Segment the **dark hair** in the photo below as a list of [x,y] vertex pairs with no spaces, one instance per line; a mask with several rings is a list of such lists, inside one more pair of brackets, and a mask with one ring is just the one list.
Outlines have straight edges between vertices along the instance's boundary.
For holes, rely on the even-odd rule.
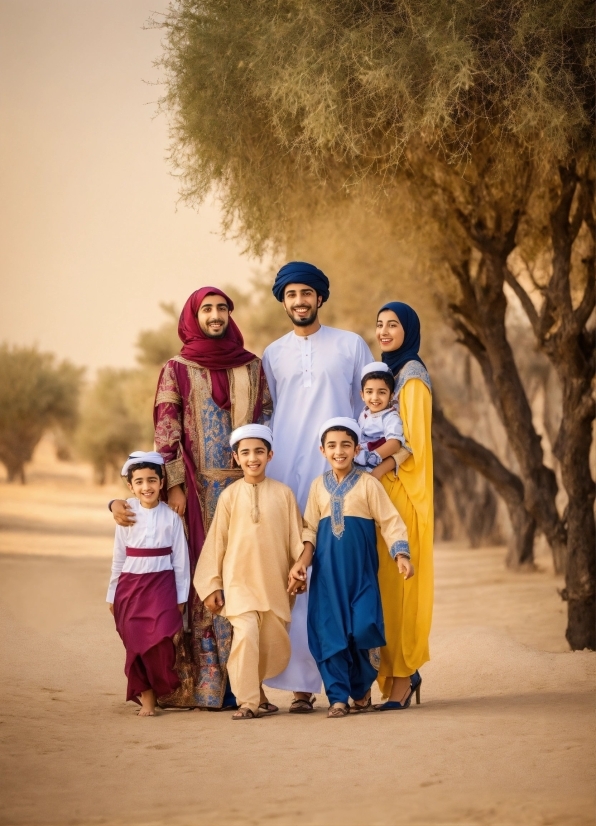
[[361,381],[361,389],[364,390],[365,384],[372,379],[384,381],[392,395],[395,388],[395,379],[391,371],[374,371],[366,374]]
[[355,446],[358,446],[358,439],[355,432],[348,428],[337,425],[332,426],[325,430],[321,437],[321,444],[324,448],[325,444],[325,438],[329,432],[345,432],[353,441]]
[[127,479],[129,483],[131,482],[133,473],[138,470],[147,468],[152,470],[156,472],[160,479],[164,479],[164,474],[163,472],[164,466],[149,462],[142,461],[133,465],[129,466],[127,473]]
[[[259,437],[242,437],[245,438],[259,438],[263,443],[266,447],[268,452],[272,450],[270,442],[263,438]],[[238,453],[238,447],[240,443],[243,439],[241,439],[232,446],[232,450],[234,453]]]

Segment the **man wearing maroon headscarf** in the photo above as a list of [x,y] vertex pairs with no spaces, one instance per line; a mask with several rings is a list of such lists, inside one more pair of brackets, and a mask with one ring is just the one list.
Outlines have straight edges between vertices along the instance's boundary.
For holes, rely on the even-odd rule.
[[[204,287],[191,295],[181,313],[178,330],[183,346],[180,353],[165,364],[159,378],[154,407],[155,445],[165,462],[168,505],[184,518],[187,529],[192,578],[221,490],[242,476],[242,471],[235,467],[229,441],[232,430],[248,423],[268,421],[272,411],[271,402],[260,359],[245,349],[242,334],[231,317],[234,305],[226,294],[214,287]],[[225,618],[210,614],[192,588],[189,600],[188,627],[177,647],[177,669],[181,682],[180,688],[159,700],[161,706],[221,708],[225,699],[227,679],[226,665],[231,643],[231,626]],[[117,500],[111,505],[117,523],[128,524],[128,516],[123,501]]]

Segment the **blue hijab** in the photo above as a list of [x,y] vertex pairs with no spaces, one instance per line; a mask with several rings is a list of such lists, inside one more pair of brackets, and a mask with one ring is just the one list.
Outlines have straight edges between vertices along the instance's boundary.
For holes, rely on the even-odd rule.
[[382,353],[382,361],[389,366],[395,377],[408,361],[416,361],[426,367],[418,354],[421,338],[419,317],[413,308],[403,302],[387,302],[379,311],[378,315],[385,310],[393,311],[401,323],[404,330],[404,340],[401,346],[396,350]]
[[297,283],[304,284],[314,289],[318,294],[322,296],[323,303],[327,301],[329,297],[329,281],[325,274],[318,268],[310,263],[293,261],[288,263],[281,268],[277,274],[272,290],[275,297],[279,302],[283,301],[285,287],[291,283]]

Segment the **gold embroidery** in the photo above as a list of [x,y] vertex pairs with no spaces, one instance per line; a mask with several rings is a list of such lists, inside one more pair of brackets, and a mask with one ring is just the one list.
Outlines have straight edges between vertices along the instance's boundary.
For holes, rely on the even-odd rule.
[[182,404],[182,399],[180,395],[174,391],[168,390],[158,390],[155,400],[155,407],[162,403],[170,403],[178,405]]
[[250,407],[250,392],[251,378],[249,370],[246,366],[241,366],[227,371],[230,389],[232,428],[235,429],[249,423],[248,415]]
[[185,481],[185,474],[184,461],[182,457],[165,464],[167,487],[168,490],[174,486],[183,484]]

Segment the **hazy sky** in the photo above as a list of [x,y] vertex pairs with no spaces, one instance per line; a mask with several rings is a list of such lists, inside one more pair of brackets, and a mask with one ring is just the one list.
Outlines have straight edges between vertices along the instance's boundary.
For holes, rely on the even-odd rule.
[[245,283],[257,263],[242,256],[235,242],[220,240],[217,206],[205,204],[199,213],[177,203],[177,185],[166,164],[167,128],[164,116],[155,117],[159,88],[146,84],[158,78],[152,62],[160,53],[161,32],[142,30],[150,13],[166,9],[167,0],[0,0],[0,105],[3,123],[0,132],[0,185],[2,193],[0,223],[0,341],[23,344],[38,343],[40,347],[90,367],[133,364],[137,331],[157,325],[162,320],[159,301],[174,301],[180,306],[191,291],[205,284]]

